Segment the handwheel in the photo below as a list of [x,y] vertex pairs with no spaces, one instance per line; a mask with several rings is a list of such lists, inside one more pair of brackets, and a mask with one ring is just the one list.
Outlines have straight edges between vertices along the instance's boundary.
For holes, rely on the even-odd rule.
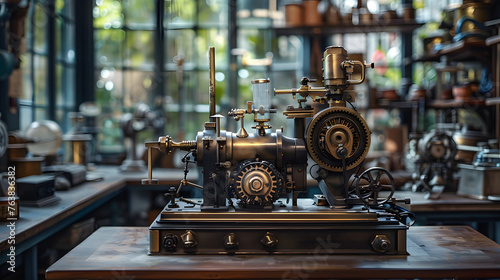
[[382,168],[378,167],[373,167],[363,172],[359,177],[356,182],[356,191],[359,198],[366,206],[370,207],[374,207],[385,203],[389,201],[392,197],[394,193],[395,186],[394,180],[391,174],[386,170]]

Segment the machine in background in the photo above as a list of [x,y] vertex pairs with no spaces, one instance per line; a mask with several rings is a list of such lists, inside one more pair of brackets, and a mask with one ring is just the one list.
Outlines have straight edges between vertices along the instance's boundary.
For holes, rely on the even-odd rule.
[[[270,133],[270,114],[276,111],[270,107],[269,79],[253,80],[253,101],[247,101],[247,108],[231,110],[228,114],[242,125],[238,132],[220,131],[220,118],[215,109],[214,49],[210,48],[209,56],[210,64],[210,119],[193,141],[174,142],[169,136],[160,137],[157,141],[145,143],[149,156],[149,178],[143,180],[143,184],[157,184],[158,180],[152,178],[151,149],[157,149],[164,153],[179,149],[188,152],[183,159],[187,175],[189,164],[194,163],[203,168],[203,186],[189,182],[184,178],[179,186],[171,188],[167,194],[171,200],[150,227],[150,254],[337,254],[349,253],[378,254],[406,254],[406,232],[413,219],[411,214],[396,205],[393,178],[389,172],[381,168],[374,168],[361,172],[361,167],[370,147],[370,131],[366,122],[351,104],[353,97],[344,91],[350,85],[364,82],[367,65],[359,61],[350,61],[343,47],[328,47],[324,53],[324,87],[314,88],[308,85],[309,79],[303,78],[300,89],[276,90],[274,94],[299,94],[298,107],[289,106],[283,114],[294,121],[294,137],[285,137],[280,129]],[[299,199],[299,193],[306,190],[309,171],[324,195],[317,199]],[[180,189],[187,186],[203,189],[203,198],[199,200],[179,197]],[[248,133],[243,126],[245,115],[253,115],[256,133]],[[328,108],[315,113],[313,108],[305,103],[312,98],[317,102],[328,104]],[[360,68],[361,78],[356,80],[350,79],[356,67]],[[315,163],[310,169],[307,164],[309,156]]]

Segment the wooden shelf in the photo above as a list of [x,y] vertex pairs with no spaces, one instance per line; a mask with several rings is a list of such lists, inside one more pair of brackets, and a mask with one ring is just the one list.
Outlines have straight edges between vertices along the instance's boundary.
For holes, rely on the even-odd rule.
[[433,51],[428,53],[423,56],[413,60],[414,62],[419,61],[419,62],[426,61],[438,61],[441,56],[448,56],[451,60],[458,61],[473,61],[478,60],[486,64],[491,63],[491,49],[486,43],[484,39],[480,40],[465,40],[449,44],[444,47],[438,51]]
[[404,101],[381,99],[379,99],[377,105],[379,106],[375,109],[410,109],[417,108],[419,103],[419,101]]
[[471,107],[482,106],[486,106],[486,103],[484,98],[469,98],[471,99],[459,100],[452,99],[450,100],[435,100],[430,102],[429,107],[434,108],[440,109],[447,108],[456,108]]
[[292,27],[288,26],[282,27],[273,27],[277,35],[299,35],[303,36],[322,35],[344,34],[349,33],[362,33],[381,32],[404,33],[410,33],[417,28],[421,27],[424,24],[413,22],[405,22],[402,20],[395,20],[389,24],[385,24],[380,22],[374,22],[371,24],[347,25],[338,25],[332,26],[326,25],[314,26]]

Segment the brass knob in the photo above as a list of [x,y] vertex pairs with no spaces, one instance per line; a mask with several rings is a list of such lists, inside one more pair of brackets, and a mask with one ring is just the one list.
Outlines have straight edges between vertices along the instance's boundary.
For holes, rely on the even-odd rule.
[[237,249],[239,243],[235,234],[233,233],[229,233],[229,234],[225,236],[224,240],[224,244],[225,248],[229,250],[232,249]]
[[261,240],[261,243],[265,246],[269,248],[271,248],[275,247],[278,243],[279,242],[278,240],[273,233],[267,232]]
[[182,242],[183,240],[184,247],[189,248],[193,248],[197,246],[197,238],[196,234],[192,231],[191,230],[187,230],[186,233],[182,234],[181,236]]

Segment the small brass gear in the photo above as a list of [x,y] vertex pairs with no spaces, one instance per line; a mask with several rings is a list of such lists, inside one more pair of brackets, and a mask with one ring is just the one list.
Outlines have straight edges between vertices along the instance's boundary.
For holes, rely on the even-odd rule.
[[313,118],[308,126],[306,136],[306,143],[309,154],[315,162],[323,168],[330,171],[341,172],[343,171],[342,161],[336,153],[336,148],[340,142],[348,150],[348,154],[345,160],[346,164],[346,170],[350,170],[358,166],[366,156],[370,147],[371,133],[366,122],[356,111],[342,106],[328,108],[319,112]]
[[245,205],[262,206],[266,206],[270,205],[278,199],[283,189],[283,180],[282,176],[271,163],[264,161],[260,162],[245,162],[239,166],[236,172],[234,173],[232,182],[234,182],[231,187],[233,189],[235,196],[239,199],[241,203]]

